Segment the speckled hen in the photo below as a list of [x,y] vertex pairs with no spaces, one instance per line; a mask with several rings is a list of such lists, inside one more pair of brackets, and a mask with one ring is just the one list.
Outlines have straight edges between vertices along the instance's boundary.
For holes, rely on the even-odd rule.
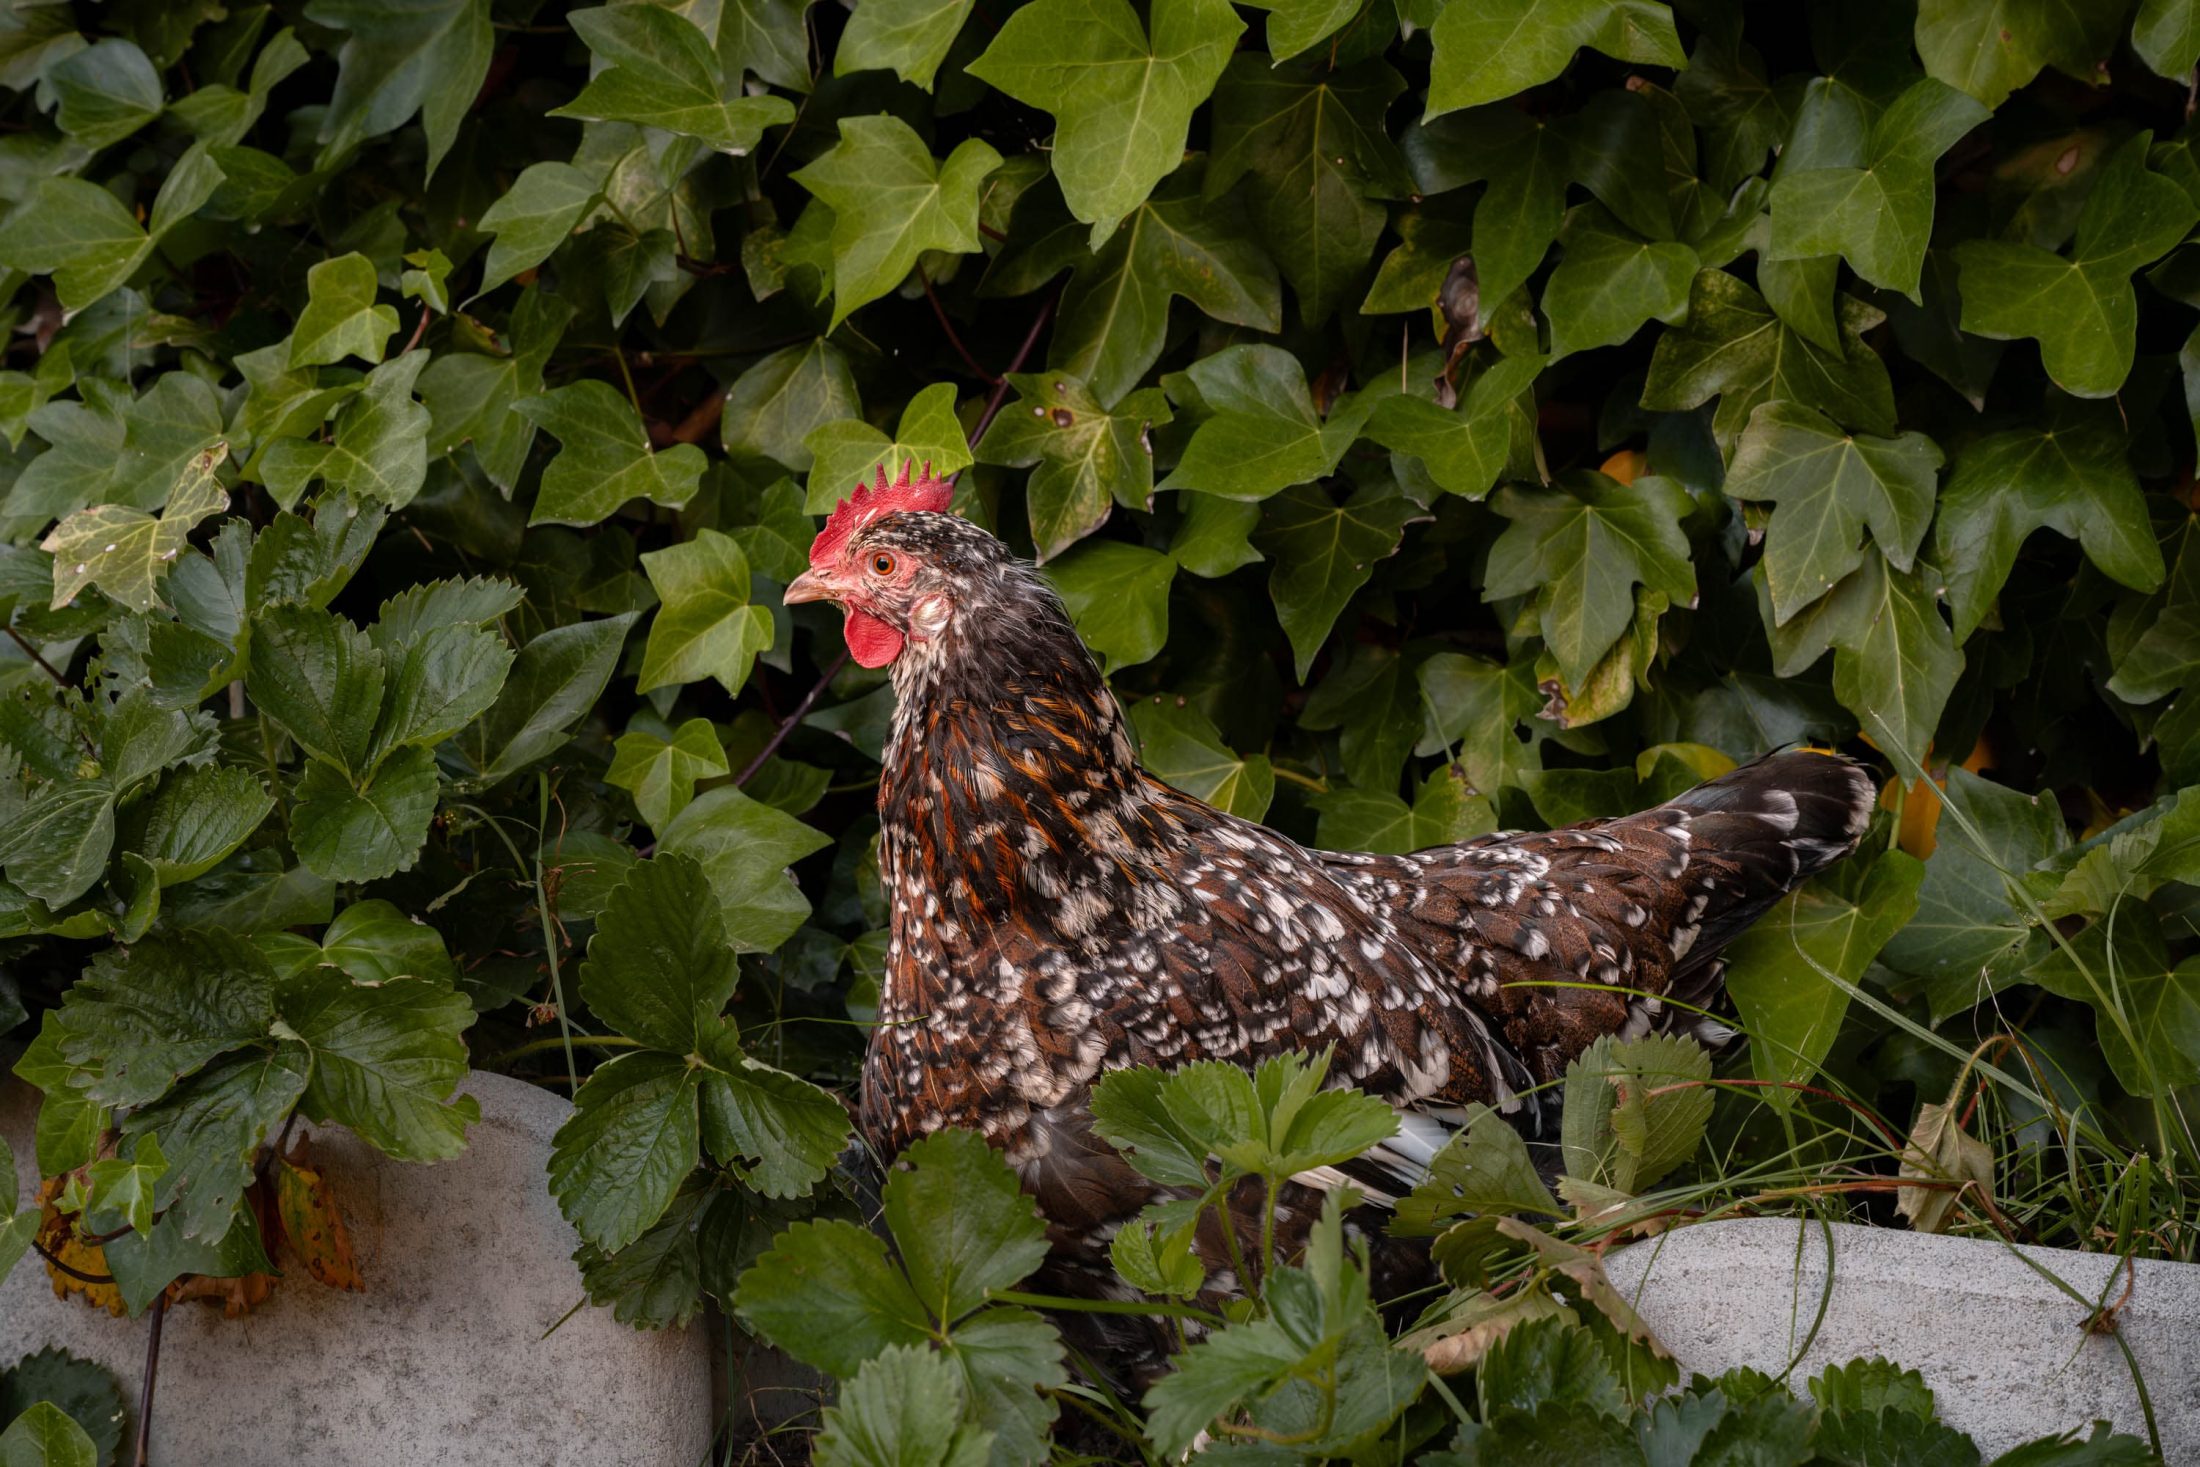
[[1332,1076],[1387,1099],[1401,1111],[1401,1134],[1351,1173],[1377,1203],[1406,1191],[1473,1101],[1512,1111],[1600,1034],[1647,1032],[1716,990],[1719,950],[1791,886],[1850,852],[1867,822],[1873,791],[1864,771],[1842,759],[1804,751],[1761,759],[1647,812],[1543,833],[1502,833],[1400,857],[1315,851],[1175,790],[1144,773],[1118,705],[1048,582],[989,533],[948,513],[949,486],[926,475],[888,483],[883,472],[833,514],[786,600],[839,602],[850,652],[866,666],[891,666],[897,703],[879,796],[881,876],[893,909],[881,1011],[865,1068],[861,1114],[882,1156],[943,1125],[977,1128],[1003,1150],[1053,1225],[1057,1287],[1111,1288],[1105,1242],[1156,1190],[1091,1133],[1086,1103],[1094,1079],[1117,1066],[1223,1060],[1249,1065],[1281,1051],[1336,1047]]

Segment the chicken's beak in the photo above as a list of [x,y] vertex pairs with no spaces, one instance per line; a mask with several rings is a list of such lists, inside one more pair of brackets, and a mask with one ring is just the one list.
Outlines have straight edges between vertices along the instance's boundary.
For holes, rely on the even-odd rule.
[[789,606],[804,603],[835,599],[838,591],[819,571],[811,570],[800,574],[786,587],[783,596],[783,603]]

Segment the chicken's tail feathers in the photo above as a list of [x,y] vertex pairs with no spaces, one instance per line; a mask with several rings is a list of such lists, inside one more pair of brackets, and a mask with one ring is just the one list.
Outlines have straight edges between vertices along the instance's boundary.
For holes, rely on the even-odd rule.
[[1686,831],[1689,860],[1682,879],[1696,888],[1700,927],[1694,949],[1707,958],[1792,888],[1853,852],[1869,825],[1878,792],[1868,770],[1844,756],[1812,749],[1793,749],[1764,756],[1687,791],[1662,806],[1629,818],[1645,821],[1665,820]]

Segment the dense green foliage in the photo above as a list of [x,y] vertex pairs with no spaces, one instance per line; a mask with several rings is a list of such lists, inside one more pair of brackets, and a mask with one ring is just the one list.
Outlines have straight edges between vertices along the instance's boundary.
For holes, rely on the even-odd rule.
[[[639,1325],[690,1319],[711,1295],[768,1331],[772,1308],[742,1275],[764,1250],[817,1249],[906,1305],[894,1329],[821,1347],[817,1363],[949,1424],[935,1460],[1030,1460],[1068,1399],[1167,1453],[1234,1406],[1211,1341],[1143,1405],[1077,1397],[1045,1321],[988,1295],[1029,1271],[1031,1237],[926,1258],[925,1176],[1017,1215],[991,1159],[946,1136],[886,1193],[887,1245],[859,1229],[844,1107],[886,949],[869,799],[892,692],[845,660],[831,609],[780,604],[823,511],[883,461],[961,472],[956,506],[1045,562],[1164,779],[1313,843],[1386,852],[1631,809],[1781,743],[1838,743],[1886,770],[1889,812],[1857,858],[1796,895],[1735,949],[1730,988],[1751,1044],[1660,1133],[1626,1084],[1567,1123],[1569,1189],[1554,1199],[1487,1126],[1451,1152],[1417,1223],[1503,1275],[1546,1255],[1468,1213],[1527,1212],[1583,1245],[1652,1214],[1804,1205],[1939,1229],[2191,1257],[2200,1026],[2200,532],[2192,471],[2200,392],[2200,165],[2187,124],[2200,18],[2193,0],[1932,0],[1748,7],[1735,0],[1030,0],[698,1],[568,9],[557,0],[111,0],[0,2],[0,435],[0,1037],[43,1098],[34,1169],[138,1312],[179,1276],[254,1273],[270,1256],[248,1196],[292,1115],[341,1122],[400,1159],[458,1154],[474,1107],[452,1091],[470,1063],[577,1089],[548,1182],[579,1232],[588,1291]],[[1372,1383],[1299,1445],[1436,1407],[1335,1247],[1276,1265],[1246,1356],[1286,1374],[1324,1350]],[[1189,1186],[1272,1176],[1369,1140],[1349,1127],[1317,1138],[1124,1135]],[[1126,1232],[1117,1265],[1167,1313],[1190,1268],[1177,1215]],[[0,1273],[32,1248],[40,1211],[0,1191]],[[1433,1321],[1488,1305],[1490,1269],[1458,1267]],[[826,1439],[863,1461],[855,1404]]]

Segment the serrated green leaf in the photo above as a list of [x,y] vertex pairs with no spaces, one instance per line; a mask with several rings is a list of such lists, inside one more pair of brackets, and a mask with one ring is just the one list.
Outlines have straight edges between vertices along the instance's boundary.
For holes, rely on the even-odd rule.
[[766,1197],[789,1198],[808,1194],[847,1145],[851,1134],[848,1112],[832,1094],[791,1074],[740,1055],[729,1028],[716,1040],[705,1039],[711,1061],[701,1093],[703,1143],[715,1160],[730,1168],[748,1185]]
[[592,706],[617,666],[625,639],[638,613],[628,613],[549,629],[520,649],[495,703],[458,739],[458,747],[483,781],[495,783],[551,752],[568,740],[568,727]]
[[220,1243],[231,1228],[261,1149],[284,1123],[305,1091],[313,1059],[306,1047],[287,1039],[271,1043],[257,1043],[213,1061],[157,1102],[134,1109],[121,1125],[125,1135],[144,1138],[139,1145],[159,1143],[172,1159],[152,1199],[167,1221],[188,1239],[209,1244]]
[[364,774],[383,700],[387,669],[385,656],[366,636],[341,617],[305,606],[282,605],[268,608],[256,620],[252,662],[245,685],[253,704],[276,720],[302,747],[347,771]]
[[351,904],[331,922],[321,937],[321,962],[336,966],[356,982],[377,987],[402,979],[419,979],[454,986],[459,976],[438,930],[385,900],[367,900]]
[[577,1095],[575,1110],[556,1135],[549,1167],[551,1192],[584,1241],[613,1252],[630,1244],[660,1217],[700,1157],[696,1098],[702,1076],[679,1057],[653,1050],[621,1055],[599,1066]]
[[855,1374],[865,1362],[894,1346],[924,1346],[932,1336],[933,1322],[901,1270],[888,1259],[886,1241],[867,1229],[839,1219],[798,1221],[776,1236],[771,1250],[743,1273],[733,1304],[742,1319],[795,1357],[844,1379]]
[[732,996],[739,974],[706,873],[696,861],[680,853],[670,853],[638,864],[614,890],[600,917],[579,977],[583,1000],[620,1033],[654,1048],[682,1056],[697,1050],[706,1029],[715,1030],[719,1013]]
[[882,1215],[893,1235],[917,1297],[935,1319],[954,1322],[984,1303],[990,1289],[1013,1287],[1047,1258],[1046,1227],[1008,1166],[983,1138],[969,1131],[941,1130],[908,1147],[902,1157],[910,1169],[894,1171],[883,1190]]
[[163,782],[139,815],[126,843],[151,864],[162,887],[192,880],[219,864],[258,828],[274,807],[274,801],[250,770],[229,766],[182,770]]
[[1461,1215],[1539,1213],[1555,1218],[1565,1215],[1539,1176],[1521,1137],[1502,1116],[1480,1104],[1468,1108],[1466,1125],[1431,1159],[1427,1178],[1397,1204],[1394,1227],[1404,1236],[1425,1236],[1440,1231],[1442,1224]]
[[777,948],[808,917],[809,904],[784,868],[832,843],[830,838],[781,811],[750,799],[732,787],[719,787],[700,796],[659,832],[659,852],[690,854],[703,865],[718,898],[728,937],[738,952],[763,952]]
[[319,759],[310,760],[296,787],[291,817],[291,839],[302,863],[315,874],[337,881],[374,881],[413,866],[427,837],[440,791],[434,755],[427,747],[412,746],[395,750],[363,778],[356,779],[336,765]]
[[341,970],[318,966],[285,982],[276,1003],[286,1024],[312,1052],[312,1071],[299,1108],[312,1120],[342,1123],[394,1159],[423,1162],[446,1160],[463,1150],[466,1128],[480,1117],[479,1103],[471,1096],[453,1096],[468,1072],[467,1049],[461,1034],[474,1021],[470,1004],[447,984],[422,978],[401,978],[373,986],[356,983]]
[[71,1064],[89,1068],[82,1092],[103,1105],[136,1106],[159,1099],[183,1077],[223,1053],[265,1037],[274,1018],[271,971],[256,949],[237,938],[213,932],[180,932],[152,937],[125,951],[113,948],[99,955],[65,997],[60,1048]]
[[53,784],[18,811],[0,832],[0,866],[4,866],[9,880],[27,894],[53,907],[64,906],[86,893],[102,876],[113,844],[116,791],[108,780],[92,778]]
[[1012,15],[968,73],[1016,99],[1054,114],[1057,125],[1051,163],[1071,213],[1092,227],[1091,243],[1096,250],[1182,159],[1192,111],[1214,90],[1244,25],[1224,0],[1156,0],[1149,29],[1125,0],[1039,0]]

